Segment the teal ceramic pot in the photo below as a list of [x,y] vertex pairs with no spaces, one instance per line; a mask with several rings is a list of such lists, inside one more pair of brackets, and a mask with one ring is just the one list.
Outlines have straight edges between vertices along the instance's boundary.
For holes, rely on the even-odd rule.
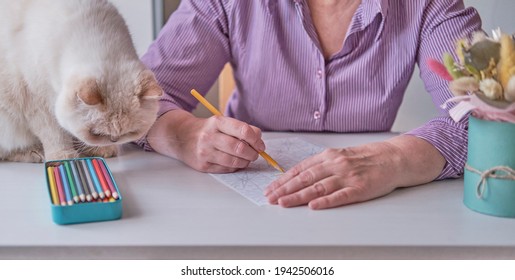
[[[469,130],[467,167],[464,172],[464,204],[471,209],[478,212],[495,216],[510,217],[515,217],[515,181],[511,179],[492,178],[491,176],[486,177],[483,181],[479,172],[484,172],[493,168],[502,166],[515,169],[515,124],[506,122],[499,122],[483,120],[470,116],[469,121]],[[507,175],[506,171],[500,170],[496,168],[495,175]],[[478,184],[483,187],[478,190]]]

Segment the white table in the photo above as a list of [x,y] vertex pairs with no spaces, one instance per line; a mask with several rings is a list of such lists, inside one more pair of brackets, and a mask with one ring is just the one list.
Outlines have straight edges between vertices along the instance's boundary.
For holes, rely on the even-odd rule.
[[[313,211],[305,207],[286,209],[275,206],[259,207],[217,181],[209,175],[194,171],[177,161],[154,153],[144,152],[132,146],[126,146],[121,156],[107,160],[123,196],[123,219],[115,221],[61,226],[52,223],[48,195],[46,190],[43,164],[0,162],[0,220],[2,224],[0,232],[0,259],[76,258],[81,259],[110,258],[133,259],[318,259],[340,259],[357,258],[361,259],[476,258],[515,258],[515,219],[499,218],[476,213],[466,208],[462,202],[463,180],[447,180],[416,187],[398,190],[387,196],[367,202],[323,211]],[[392,134],[293,134],[316,144],[335,147],[343,147],[389,138]],[[287,133],[267,133],[265,139],[292,136]]]

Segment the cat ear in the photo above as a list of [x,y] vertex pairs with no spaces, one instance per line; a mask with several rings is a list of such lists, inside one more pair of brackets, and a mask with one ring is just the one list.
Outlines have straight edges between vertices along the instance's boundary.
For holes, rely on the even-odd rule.
[[83,81],[78,88],[77,95],[78,98],[84,103],[91,106],[97,105],[101,103],[102,103],[102,97],[100,93],[100,90],[97,83],[95,79],[88,79],[84,81]]
[[138,95],[141,100],[156,100],[160,99],[163,94],[163,91],[159,85],[153,73],[149,70],[143,70],[138,77],[139,89]]

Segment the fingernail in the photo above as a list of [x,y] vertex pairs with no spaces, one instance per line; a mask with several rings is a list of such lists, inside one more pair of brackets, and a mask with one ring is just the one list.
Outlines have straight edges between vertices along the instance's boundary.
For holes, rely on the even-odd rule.
[[280,206],[286,208],[290,207],[289,203],[288,203],[287,199],[281,198],[276,202],[280,205]]

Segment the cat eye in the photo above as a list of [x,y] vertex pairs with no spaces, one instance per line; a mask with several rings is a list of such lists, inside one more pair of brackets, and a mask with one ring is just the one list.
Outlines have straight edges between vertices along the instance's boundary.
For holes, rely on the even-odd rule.
[[90,134],[93,136],[98,137],[102,137],[103,135],[103,134],[95,132],[92,130],[90,130]]

